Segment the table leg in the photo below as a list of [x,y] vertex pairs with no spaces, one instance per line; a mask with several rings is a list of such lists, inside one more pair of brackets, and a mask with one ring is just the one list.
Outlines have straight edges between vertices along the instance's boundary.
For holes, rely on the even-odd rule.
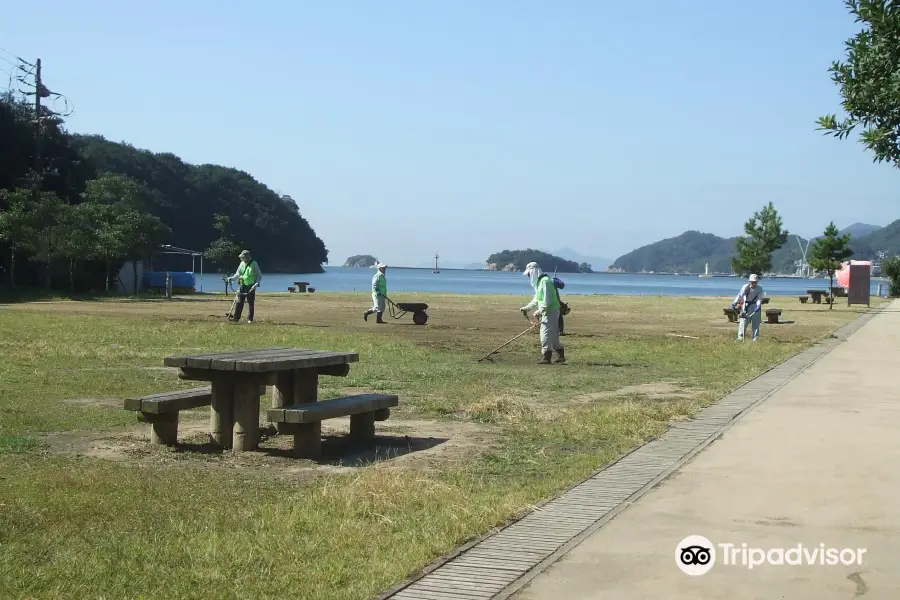
[[[294,449],[296,454],[305,458],[318,458],[321,454],[321,421],[303,424],[294,431]],[[293,404],[313,403],[317,401],[317,395],[318,373],[316,369],[303,369],[293,371]]]
[[257,448],[259,439],[259,415],[260,403],[259,386],[255,383],[235,383],[234,388],[234,414],[233,443],[232,447],[234,452],[253,450]]
[[211,443],[226,449],[231,447],[232,443],[234,387],[232,383],[220,380],[211,382],[212,392],[211,396],[209,437]]
[[[281,408],[291,405],[293,401],[294,389],[294,374],[291,370],[277,373],[272,396],[272,408]],[[286,429],[280,422],[275,426],[279,433],[286,433]]]

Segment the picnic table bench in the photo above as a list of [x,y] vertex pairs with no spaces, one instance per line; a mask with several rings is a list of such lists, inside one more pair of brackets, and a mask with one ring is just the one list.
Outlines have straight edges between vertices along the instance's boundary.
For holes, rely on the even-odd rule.
[[[151,424],[150,440],[152,444],[174,445],[177,441],[177,434],[180,411],[211,405],[212,391],[211,386],[161,393],[140,397],[124,399],[124,409],[139,412],[138,420]],[[260,386],[257,393],[262,397],[266,392],[266,386]]]
[[779,318],[783,310],[779,308],[770,308],[765,311],[767,322],[771,324],[775,324],[779,323]]
[[175,443],[177,439],[178,417],[181,410],[187,410],[211,404],[211,386],[201,388],[157,394],[136,398],[126,398],[124,404],[125,410],[136,411],[140,413],[137,419],[151,424],[151,443],[171,445]]
[[[293,433],[295,450],[302,455],[314,458],[321,453],[321,420],[341,416],[351,416],[352,436],[366,438],[367,423],[388,418],[389,407],[398,405],[396,396],[377,397],[367,394],[326,401],[318,404],[318,376],[323,375],[343,377],[349,375],[350,363],[358,362],[358,353],[325,351],[278,347],[263,349],[168,357],[164,359],[165,366],[178,368],[180,379],[210,381],[209,394],[210,415],[209,438],[213,444],[238,452],[257,449],[259,440],[260,391],[266,386],[273,386],[271,406],[273,421],[280,433]],[[201,402],[199,397],[191,402]]]
[[807,294],[811,297],[813,304],[821,304],[823,296],[828,297],[829,293],[828,290],[806,290]]
[[268,409],[267,414],[268,420],[278,425],[281,432],[294,434],[294,450],[297,455],[311,458],[319,455],[321,451],[320,440],[320,425],[323,420],[350,415],[350,438],[357,442],[367,442],[374,438],[375,431],[374,422],[386,420],[390,414],[390,408],[398,405],[397,395],[373,394],[363,394],[326,400],[321,402],[300,404]]
[[[739,311],[738,311],[730,305],[723,309],[724,315],[728,318],[729,322],[737,322],[739,318]],[[770,300],[769,296],[764,296],[761,303],[763,305],[768,304]]]

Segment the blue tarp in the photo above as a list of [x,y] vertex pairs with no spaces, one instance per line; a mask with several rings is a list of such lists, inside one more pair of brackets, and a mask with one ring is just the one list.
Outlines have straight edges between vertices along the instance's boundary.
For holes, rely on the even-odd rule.
[[[196,278],[194,272],[182,272],[170,271],[172,278],[172,284],[173,288],[180,288],[195,289],[196,285]],[[143,283],[145,288],[161,287],[165,287],[166,283],[166,272],[145,272],[143,278]]]

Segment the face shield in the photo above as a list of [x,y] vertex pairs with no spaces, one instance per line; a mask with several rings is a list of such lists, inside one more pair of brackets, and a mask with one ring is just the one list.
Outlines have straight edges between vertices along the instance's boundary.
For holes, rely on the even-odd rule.
[[526,267],[524,274],[529,277],[532,286],[536,291],[538,280],[542,273],[540,268],[537,263],[531,262]]

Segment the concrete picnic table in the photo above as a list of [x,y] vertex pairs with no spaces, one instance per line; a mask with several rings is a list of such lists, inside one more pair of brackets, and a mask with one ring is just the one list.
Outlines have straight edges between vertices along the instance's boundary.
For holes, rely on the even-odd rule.
[[273,386],[272,407],[277,408],[290,405],[317,402],[318,375],[346,376],[349,372],[350,363],[359,361],[358,353],[325,351],[280,347],[261,349],[168,357],[164,359],[165,366],[179,368],[180,379],[207,381],[211,384],[211,399],[209,436],[212,443],[236,451],[256,450],[259,440],[260,386]]
[[806,290],[811,297],[814,304],[820,304],[823,296],[828,296],[829,294],[828,290]]

